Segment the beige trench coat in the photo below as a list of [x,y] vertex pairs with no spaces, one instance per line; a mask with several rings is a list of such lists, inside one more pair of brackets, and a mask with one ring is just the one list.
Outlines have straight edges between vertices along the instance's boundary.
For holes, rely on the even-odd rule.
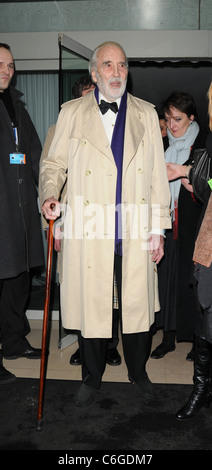
[[[117,170],[113,155],[105,133],[94,94],[93,91],[84,97],[64,104],[58,118],[55,135],[47,157],[43,159],[40,171],[40,194],[41,204],[51,196],[58,197],[67,177],[65,213],[62,206],[63,232],[60,273],[62,322],[65,328],[81,330],[83,336],[89,338],[110,338],[112,334],[112,314],[113,292],[115,218],[114,218]],[[170,196],[161,135],[156,111],[152,105],[128,94],[123,163],[122,192],[122,201],[126,217],[122,217],[123,254],[122,261],[122,301],[123,333],[130,333],[148,331],[154,320],[154,313],[159,310],[156,266],[151,260],[151,256],[147,248],[147,238],[152,229],[152,212],[155,212],[154,227],[164,229],[171,227],[169,210]],[[160,214],[156,211],[160,204]]]

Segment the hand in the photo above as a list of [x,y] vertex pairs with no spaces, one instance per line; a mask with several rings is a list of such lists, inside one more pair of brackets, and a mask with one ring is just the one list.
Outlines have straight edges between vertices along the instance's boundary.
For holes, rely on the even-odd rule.
[[152,261],[158,264],[164,255],[164,237],[160,235],[156,234],[152,234],[149,241],[149,248],[150,252],[152,255]]
[[186,169],[187,167],[183,165],[180,165],[173,163],[168,162],[166,165],[167,170],[168,180],[171,181],[180,178],[185,177]]
[[[52,197],[47,199],[46,199],[44,203],[41,208],[41,212],[47,220],[56,220],[60,215],[60,206],[59,202],[56,198]],[[52,209],[52,205],[53,203],[54,207]]]

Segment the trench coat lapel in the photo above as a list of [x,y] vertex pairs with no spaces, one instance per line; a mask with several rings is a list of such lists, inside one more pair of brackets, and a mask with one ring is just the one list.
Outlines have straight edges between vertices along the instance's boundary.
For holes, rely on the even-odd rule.
[[145,128],[142,122],[144,114],[141,110],[134,106],[132,102],[131,95],[128,94],[127,107],[126,121],[125,130],[125,141],[124,150],[123,171],[123,175],[124,175],[131,161],[135,156],[139,146],[142,142]]
[[107,137],[104,127],[102,123],[101,117],[99,113],[99,109],[93,91],[85,97],[83,104],[83,109],[84,123],[82,127],[82,132],[85,138],[97,149],[106,156],[115,164],[114,158]]

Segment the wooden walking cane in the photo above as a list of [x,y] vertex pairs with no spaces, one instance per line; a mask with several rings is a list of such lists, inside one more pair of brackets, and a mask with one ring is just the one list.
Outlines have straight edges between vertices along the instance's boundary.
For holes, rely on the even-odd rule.
[[[40,375],[39,394],[37,416],[37,430],[41,432],[43,425],[43,408],[44,386],[45,373],[46,355],[46,347],[48,326],[49,306],[50,301],[51,283],[52,260],[53,242],[53,234],[54,220],[49,220],[49,234],[48,241],[47,260],[46,277],[45,296],[45,300],[43,321],[42,344],[41,354]],[[56,204],[51,204],[51,209],[53,210]]]

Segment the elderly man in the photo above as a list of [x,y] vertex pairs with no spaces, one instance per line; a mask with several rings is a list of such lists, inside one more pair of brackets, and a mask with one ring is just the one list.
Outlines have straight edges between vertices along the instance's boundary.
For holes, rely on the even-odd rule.
[[146,399],[153,396],[153,387],[145,370],[149,352],[149,329],[154,320],[154,312],[158,309],[156,265],[163,255],[163,236],[158,233],[171,226],[169,212],[170,196],[161,135],[157,114],[153,106],[127,93],[126,88],[128,69],[126,54],[118,43],[107,42],[95,48],[90,63],[90,73],[96,85],[95,91],[77,100],[66,103],[62,108],[57,123],[55,136],[47,158],[43,161],[40,172],[41,200],[43,214],[48,219],[56,219],[60,213],[59,194],[67,177],[67,199],[63,214],[63,233],[60,271],[62,320],[65,328],[79,330],[82,361],[82,383],[76,396],[76,405],[87,406],[94,400],[96,390],[100,388],[103,373],[105,369],[108,339],[112,337],[112,316],[113,278],[115,273],[117,285],[123,348],[129,379],[135,383],[138,393]]
[[[108,346],[106,362],[112,366],[116,366],[121,364],[121,357],[117,350],[118,340],[118,330],[119,324],[117,295],[114,294],[114,301],[113,324],[113,332],[112,337],[110,341],[108,341]],[[72,89],[72,94],[74,99],[84,96],[94,90],[95,86],[92,80],[90,75],[86,75],[79,78],[75,83]],[[46,158],[52,141],[55,133],[55,125],[52,125],[49,129],[47,135],[44,145],[41,157],[41,161]],[[81,358],[79,346],[76,351],[72,355],[70,359],[70,364],[76,366],[81,365]],[[55,242],[54,246],[56,251],[60,252],[60,237],[56,238],[55,236]],[[63,189],[63,198],[65,192],[66,186]]]

